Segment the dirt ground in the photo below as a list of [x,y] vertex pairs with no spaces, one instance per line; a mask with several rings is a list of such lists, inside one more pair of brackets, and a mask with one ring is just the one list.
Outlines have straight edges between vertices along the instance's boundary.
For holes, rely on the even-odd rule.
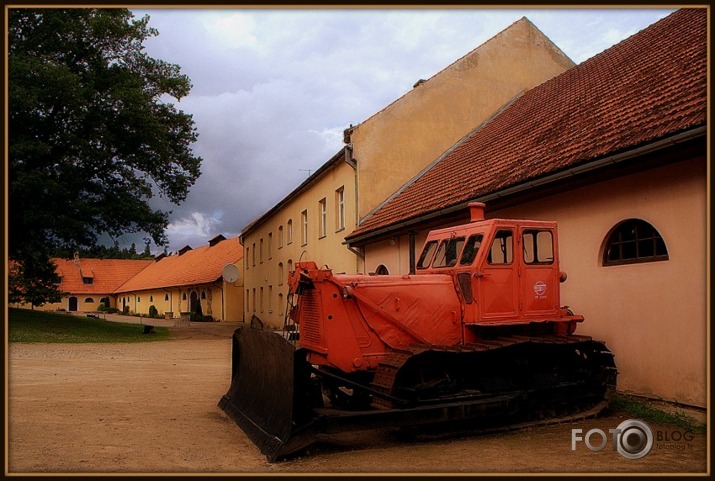
[[402,442],[389,433],[344,433],[331,444],[316,445],[308,454],[286,461],[270,464],[246,436],[216,405],[230,385],[231,334],[237,323],[193,323],[188,326],[172,327],[172,340],[132,344],[10,344],[7,361],[8,401],[6,474],[53,473],[190,473],[255,473],[280,475],[295,473],[376,473],[388,474],[413,473],[464,474],[493,473],[709,473],[707,436],[688,433],[672,426],[650,425],[657,438],[650,453],[637,461],[624,458],[609,443],[603,451],[593,452],[580,442],[572,451],[572,428],[582,429],[584,434],[595,427],[607,432],[628,418],[612,414],[570,424],[553,425],[500,434],[484,434]]

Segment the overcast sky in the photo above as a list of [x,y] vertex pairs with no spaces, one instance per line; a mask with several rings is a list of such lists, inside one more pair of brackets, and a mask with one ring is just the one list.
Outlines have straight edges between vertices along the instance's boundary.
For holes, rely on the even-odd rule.
[[157,207],[172,211],[168,232],[170,253],[186,245],[198,248],[215,235],[237,236],[242,228],[274,206],[342,147],[342,132],[351,124],[358,124],[412,89],[418,79],[428,79],[524,16],[576,63],[582,62],[670,14],[673,9],[580,9],[482,9],[407,8],[395,9],[316,9],[230,8],[210,9],[178,7],[133,11],[138,18],[149,14],[149,25],[159,30],[159,35],[144,42],[149,55],[178,65],[194,84],[190,95],[175,105],[193,117],[200,137],[193,147],[195,154],[203,158],[202,173],[185,202],[178,206],[155,203]]

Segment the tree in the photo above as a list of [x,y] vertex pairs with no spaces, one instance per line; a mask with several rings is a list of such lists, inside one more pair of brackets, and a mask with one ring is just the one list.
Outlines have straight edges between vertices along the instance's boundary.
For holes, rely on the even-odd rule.
[[[149,16],[137,20],[128,9],[110,8],[41,9],[9,8],[8,13],[8,70],[9,108],[8,251],[10,259],[19,264],[49,262],[50,253],[59,249],[91,248],[102,234],[114,238],[127,233],[145,232],[159,247],[167,244],[168,212],[153,209],[148,201],[157,194],[175,204],[181,203],[200,174],[201,158],[193,155],[190,146],[198,137],[192,117],[168,102],[172,98],[178,101],[190,92],[190,78],[181,74],[179,66],[152,58],[143,51],[143,41],[159,32],[148,26]],[[34,268],[27,271],[41,276],[48,271]],[[46,276],[42,285],[53,284]]]
[[9,269],[8,282],[8,298],[10,303],[27,302],[33,307],[40,306],[47,302],[58,302],[64,294],[58,290],[60,279],[56,272],[54,263],[48,261],[41,254],[27,257],[22,264],[11,262]]

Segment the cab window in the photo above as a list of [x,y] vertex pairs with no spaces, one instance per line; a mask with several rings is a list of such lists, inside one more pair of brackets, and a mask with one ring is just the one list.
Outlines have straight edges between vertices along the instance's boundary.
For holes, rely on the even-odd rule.
[[527,264],[552,264],[554,260],[553,235],[551,231],[547,230],[532,230],[523,232],[522,240],[524,255],[524,262]]
[[499,230],[496,234],[494,239],[491,245],[488,257],[488,263],[494,265],[512,264],[513,258],[513,234],[511,230]]
[[460,261],[460,265],[470,265],[475,259],[481,245],[483,237],[483,234],[474,234],[469,237],[464,247]]
[[465,241],[465,237],[458,237],[442,241],[437,251],[432,267],[436,268],[449,267],[456,265],[458,259]]
[[423,249],[418,262],[417,267],[419,269],[424,269],[428,268],[431,262],[437,247],[438,241],[434,240],[426,243]]

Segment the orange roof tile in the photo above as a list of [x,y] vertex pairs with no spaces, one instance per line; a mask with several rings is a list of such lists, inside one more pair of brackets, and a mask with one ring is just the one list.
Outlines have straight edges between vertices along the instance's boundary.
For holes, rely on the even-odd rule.
[[[114,290],[148,266],[154,262],[150,260],[106,259],[80,259],[76,264],[74,260],[57,258],[51,258],[52,262],[56,265],[56,271],[61,277],[61,283],[59,287],[61,291],[73,294],[112,294]],[[83,277],[92,278],[92,284],[83,283]]]
[[214,282],[221,277],[223,268],[227,263],[235,263],[243,257],[243,248],[239,242],[238,237],[234,237],[209,245],[184,251],[183,255],[173,255],[164,257],[154,262],[115,290],[115,293],[129,292],[208,283]]
[[431,168],[415,179],[372,215],[361,222],[360,226],[347,237],[348,241],[366,237],[371,233],[397,223],[407,221],[530,181],[707,124],[707,10],[703,8],[684,8],[560,75],[527,92],[446,154]]

